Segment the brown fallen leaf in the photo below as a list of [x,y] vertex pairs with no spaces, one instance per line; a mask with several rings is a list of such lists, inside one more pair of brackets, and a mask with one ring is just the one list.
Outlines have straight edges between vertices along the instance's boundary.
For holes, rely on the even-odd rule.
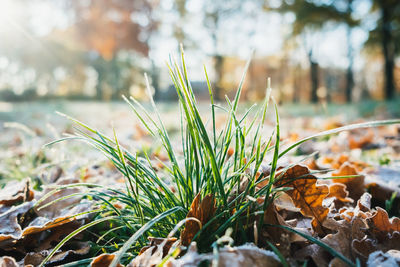
[[344,204],[347,203],[352,203],[355,201],[354,200],[348,197],[349,193],[346,189],[346,185],[339,183],[334,183],[329,185],[329,193],[325,199],[334,198],[335,208],[337,209],[343,207]]
[[244,245],[232,248],[230,247],[220,248],[217,259],[213,253],[208,253],[198,254],[192,243],[187,254],[178,259],[169,259],[165,265],[169,267],[197,267],[200,263],[205,262],[213,263],[218,267],[242,267],[246,266],[259,267],[275,267],[282,266],[277,256],[271,251],[261,249],[253,245]]
[[280,186],[291,187],[294,189],[286,191],[286,192],[292,199],[296,207],[300,208],[301,213],[305,216],[313,218],[312,223],[313,229],[319,234],[323,234],[324,232],[322,225],[323,221],[326,219],[329,212],[329,209],[322,204],[324,199],[329,193],[329,189],[327,185],[321,185],[317,184],[317,178],[311,174],[307,167],[300,165],[295,165],[287,170],[282,176],[281,172],[277,174],[277,181],[275,182],[275,186]]
[[0,189],[0,205],[10,206],[18,202],[22,202],[31,201],[34,197],[34,193],[30,187],[30,179],[28,178],[23,181],[19,182],[13,181],[9,182],[1,191]]
[[392,232],[396,232],[400,233],[400,219],[396,217],[394,217],[389,220],[389,218],[387,212],[383,209],[379,207],[378,206],[376,212],[374,212],[372,217],[368,220],[371,230],[376,237],[381,240],[384,240],[391,237],[390,236],[394,233]]
[[7,256],[2,256],[4,257],[0,257],[0,267],[19,267],[19,266],[14,258]]
[[372,216],[370,209],[371,209],[371,195],[368,193],[364,193],[357,202],[357,203],[356,207],[345,207],[340,209],[339,212],[340,217],[350,222],[356,217],[359,217],[363,219],[366,219]]
[[22,228],[18,221],[19,216],[25,213],[33,207],[34,202],[25,202],[25,203],[11,208],[7,211],[0,215],[0,248],[8,245],[3,241],[10,240],[16,240],[22,238]]
[[[199,192],[199,194],[197,194],[192,203],[189,211],[186,217],[188,218],[193,217],[199,220],[203,226],[207,222],[211,219],[215,212],[216,211],[215,200],[214,196],[211,194],[206,195],[202,200],[200,200],[201,196]],[[185,224],[185,228],[182,232],[180,237],[181,241],[184,246],[188,246],[196,234],[200,230],[200,226],[197,221],[192,220],[188,220]]]
[[[45,205],[55,200],[75,193],[78,193],[83,189],[75,187],[73,188],[65,188],[55,193],[46,199],[36,208],[36,212],[39,216],[47,218],[54,218],[62,216],[62,213],[65,213],[65,208],[70,207],[77,204],[81,201],[81,197],[77,196],[64,199],[56,202],[51,205],[41,208]],[[80,182],[78,178],[61,178],[51,187],[45,187],[42,194],[45,195],[53,190],[58,186],[66,185]]]
[[[115,257],[115,254],[102,254],[94,258],[90,264],[91,267],[105,267],[109,266]],[[117,266],[118,267],[122,267],[124,266],[118,263]]]
[[[59,265],[63,263],[71,261],[76,260],[89,253],[90,249],[89,243],[85,242],[78,242],[75,244],[76,248],[58,252],[46,263],[49,265],[55,265],[53,264]],[[38,266],[45,258],[49,253],[48,249],[40,252],[31,252],[27,254],[24,258],[24,266],[28,265],[30,264],[34,266]]]
[[351,159],[349,155],[347,154],[341,154],[337,157],[331,157],[327,156],[321,157],[321,160],[319,161],[324,168],[327,168],[338,169],[345,163],[351,164],[358,172],[362,171],[369,166],[367,163],[357,160]]
[[[336,232],[327,235],[320,240],[331,247],[336,251],[339,252],[347,258],[353,260],[354,260],[352,247],[354,239],[362,239],[366,235],[365,232],[368,226],[364,218],[359,216],[355,216],[348,220],[339,220],[337,221],[332,218],[328,218],[324,223],[324,227]],[[303,259],[311,257],[317,266],[347,266],[346,263],[338,258],[334,258],[322,248],[316,244],[312,244],[296,252],[296,257]]]
[[346,162],[345,163],[341,165],[340,169],[336,172],[331,175],[335,177],[340,176],[360,175],[359,176],[350,178],[345,178],[335,179],[331,180],[335,183],[340,183],[345,184],[347,189],[349,192],[349,196],[355,200],[358,200],[365,191],[364,186],[364,176],[358,174],[358,173],[354,167],[350,164]]
[[[264,213],[264,219],[263,221],[267,224],[288,226],[282,217],[278,212],[274,204],[275,203],[271,203],[267,208]],[[280,239],[281,241],[281,236],[287,232],[285,230],[281,228],[271,227],[266,226],[263,230],[264,231],[270,236],[271,236],[273,241],[279,242]]]
[[362,262],[366,262],[370,254],[377,251],[400,250],[400,232],[393,232],[388,238],[380,241],[370,236],[366,236],[360,240],[355,239],[352,244],[352,248],[353,252]]
[[142,253],[133,259],[127,266],[128,267],[140,267],[145,266],[152,267],[156,266],[162,262],[163,254],[160,247],[155,246],[149,249],[147,249]]
[[355,137],[354,135],[350,135],[349,138],[349,148],[352,149],[361,149],[370,144],[373,142],[375,135],[373,131],[369,129],[367,133],[362,135],[363,136]]
[[143,254],[145,251],[151,248],[156,248],[160,246],[161,245],[163,245],[162,249],[163,251],[162,255],[163,257],[167,255],[168,253],[168,252],[172,246],[177,240],[178,239],[174,237],[168,238],[164,238],[148,237],[149,242],[150,241],[149,245],[143,247],[140,252],[139,255]]

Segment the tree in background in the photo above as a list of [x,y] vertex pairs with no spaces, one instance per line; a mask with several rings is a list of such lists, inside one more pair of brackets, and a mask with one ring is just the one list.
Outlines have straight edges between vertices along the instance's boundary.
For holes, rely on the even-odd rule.
[[381,46],[383,54],[384,60],[384,96],[387,101],[395,97],[396,89],[394,76],[395,60],[396,55],[399,55],[400,49],[400,1],[396,0],[373,0],[371,11],[373,13],[379,12],[379,18],[376,24],[376,27],[371,30],[366,45],[370,47]]
[[[101,99],[105,97],[104,86],[108,85],[113,88],[112,97],[118,96],[122,93],[129,93],[121,90],[121,69],[119,65],[125,64],[131,60],[129,56],[125,57],[125,63],[118,58],[120,51],[131,51],[143,56],[148,56],[148,39],[157,26],[156,22],[152,20],[152,13],[155,3],[144,0],[121,0],[117,1],[105,0],[88,1],[70,0],[66,0],[65,5],[66,10],[70,10],[73,15],[73,22],[70,27],[65,31],[69,33],[71,44],[79,47],[83,50],[89,52],[87,59],[91,65],[95,68],[98,74],[97,93],[97,98]],[[130,89],[125,87],[124,90]]]
[[[293,1],[284,1],[280,7],[275,10],[277,10],[284,13],[291,12],[297,17],[293,25],[293,36],[299,36],[302,38],[304,46],[305,47],[310,66],[310,80],[311,84],[310,97],[310,101],[314,103],[318,102],[318,98],[317,91],[320,85],[319,76],[319,65],[315,53],[315,49],[318,43],[317,35],[328,22],[344,23],[350,27],[357,25],[357,21],[353,20],[351,16],[351,1],[348,5],[348,9],[342,10],[333,4],[328,5],[323,3],[323,1],[304,1],[297,0]],[[349,64],[347,77],[348,79],[346,93],[349,96],[348,101],[351,96],[351,89],[353,86],[352,64]],[[349,53],[349,62],[353,62],[352,53]]]
[[223,30],[224,26],[224,21],[227,17],[239,12],[242,12],[241,8],[245,1],[235,0],[224,0],[218,1],[212,0],[204,1],[204,26],[208,31],[210,35],[212,42],[212,55],[214,62],[214,71],[215,75],[214,82],[214,93],[215,99],[219,101],[223,99],[223,88],[221,84],[222,79],[223,75],[223,71],[225,55],[225,51],[221,47],[220,36]]

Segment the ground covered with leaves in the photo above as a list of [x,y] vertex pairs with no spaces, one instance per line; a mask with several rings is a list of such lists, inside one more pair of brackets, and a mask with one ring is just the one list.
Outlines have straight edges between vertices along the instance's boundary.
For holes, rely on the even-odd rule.
[[[235,99],[222,106],[196,102],[183,72],[177,68],[171,72],[181,102],[160,106],[143,106],[134,100],[127,100],[127,104],[61,103],[46,105],[2,104],[0,183],[0,266],[209,266],[395,266],[400,264],[400,121],[391,119],[395,116],[383,106],[365,119],[354,113],[352,117],[336,110],[333,117],[329,110],[320,107],[310,108],[312,116],[294,115],[284,107],[277,109],[267,96],[257,112],[251,105],[239,104],[240,89]],[[54,115],[55,108],[80,120]],[[129,105],[137,117],[132,119]],[[89,122],[90,127],[80,122]]]

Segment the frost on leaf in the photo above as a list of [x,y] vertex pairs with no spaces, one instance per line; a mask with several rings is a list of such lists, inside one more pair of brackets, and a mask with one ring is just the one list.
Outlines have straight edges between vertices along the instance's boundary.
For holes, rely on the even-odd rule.
[[279,186],[289,187],[294,188],[285,192],[292,198],[292,199],[296,207],[300,208],[301,213],[305,216],[313,218],[312,223],[313,229],[319,234],[323,234],[324,232],[322,225],[324,220],[326,219],[329,212],[329,209],[323,205],[323,200],[329,193],[329,189],[327,185],[318,185],[316,177],[312,175],[307,167],[299,165],[296,165],[288,169],[280,178],[280,174],[277,175],[278,179],[274,185]]

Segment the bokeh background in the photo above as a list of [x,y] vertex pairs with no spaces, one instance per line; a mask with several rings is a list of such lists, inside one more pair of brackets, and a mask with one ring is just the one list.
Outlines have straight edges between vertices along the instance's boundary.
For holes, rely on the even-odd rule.
[[400,0],[316,0],[312,1],[282,0],[111,0],[0,0],[0,98],[3,102],[37,100],[71,99],[78,100],[121,100],[121,95],[131,95],[140,99],[146,99],[143,72],[148,73],[157,101],[172,101],[177,99],[168,75],[166,64],[170,58],[179,57],[179,43],[183,44],[193,86],[199,99],[209,98],[203,67],[207,67],[217,99],[223,100],[225,94],[230,95],[237,87],[246,61],[253,53],[253,59],[248,71],[242,100],[255,102],[264,96],[267,77],[271,77],[275,96],[279,102],[322,103],[332,103],[359,102],[365,100],[394,100],[400,89]]

